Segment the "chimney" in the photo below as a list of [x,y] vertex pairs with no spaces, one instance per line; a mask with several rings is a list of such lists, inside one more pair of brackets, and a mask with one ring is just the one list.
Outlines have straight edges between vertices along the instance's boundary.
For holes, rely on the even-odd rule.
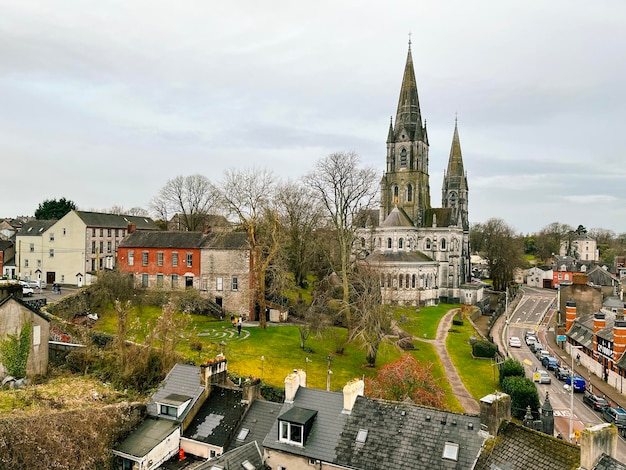
[[300,386],[306,386],[306,373],[303,371],[294,369],[294,371],[288,375],[285,379],[285,403],[293,403],[294,398],[297,391]]
[[572,283],[578,285],[587,285],[588,283],[588,277],[586,274],[580,273],[574,273],[572,277]]
[[594,314],[593,323],[593,348],[597,353],[598,347],[597,333],[601,330],[606,327],[606,315],[600,312]]
[[581,433],[580,441],[581,461],[581,468],[592,469],[600,457],[605,453],[614,458],[616,457],[617,443],[617,428],[613,425],[608,423],[605,423],[584,429]]
[[613,332],[613,352],[614,354],[613,359],[614,363],[620,360],[624,354],[626,350],[626,320],[622,319],[620,320],[616,319],[614,323]]
[[496,436],[501,423],[504,421],[511,421],[511,397],[508,395],[497,391],[496,393],[485,396],[480,401],[480,415],[481,427],[491,435]]
[[242,386],[242,402],[248,403],[252,403],[256,399],[261,399],[261,380],[258,378],[254,378],[246,381]]
[[136,231],[136,224],[132,223],[131,224],[129,221],[127,230],[128,234],[130,234]]
[[212,384],[220,384],[222,385],[226,383],[227,375],[227,360],[223,355],[219,355],[214,358],[210,359],[200,366],[201,371],[200,375],[201,385],[208,388]]
[[352,410],[356,400],[358,396],[363,396],[364,392],[364,381],[360,379],[353,379],[344,386],[343,390],[343,394],[344,400],[342,414],[350,414]]
[[572,301],[567,301],[566,304],[566,331],[569,331],[576,318],[576,302]]

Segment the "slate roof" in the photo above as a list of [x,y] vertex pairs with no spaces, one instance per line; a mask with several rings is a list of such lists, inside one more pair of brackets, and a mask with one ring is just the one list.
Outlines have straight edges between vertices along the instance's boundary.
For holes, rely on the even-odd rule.
[[199,248],[205,237],[205,235],[201,232],[175,231],[135,231],[120,242],[120,247],[145,248]]
[[331,392],[303,387],[299,387],[292,403],[284,403],[278,415],[280,416],[294,407],[317,411],[314,423],[303,447],[292,445],[278,441],[278,420],[275,419],[270,431],[263,442],[263,447],[282,451],[288,453],[327,462],[334,462],[336,458],[335,448],[346,421],[347,414],[342,414],[343,404],[343,392]]
[[388,251],[375,251],[375,252],[366,257],[366,261],[371,264],[386,263],[422,263],[435,262],[432,258],[422,252],[416,251],[398,251],[394,252]]
[[211,393],[183,434],[183,437],[209,444],[222,447],[226,447],[230,441],[236,437],[234,433],[245,411],[247,404],[242,403],[242,390],[234,389],[218,386],[212,386]]
[[15,301],[21,306],[27,309],[38,316],[45,320],[45,321],[50,322],[51,320],[46,314],[39,310],[30,306],[30,305],[24,302],[23,300],[13,296],[12,294],[0,300],[0,307],[11,300]]
[[427,209],[425,215],[424,226],[431,227],[433,223],[433,215],[436,215],[436,223],[437,227],[449,227],[452,221],[453,209],[451,208],[430,208],[432,209]]
[[606,454],[603,454],[598,460],[594,466],[592,470],[626,470],[626,464],[625,464]]
[[141,423],[138,428],[134,431],[113,450],[137,457],[142,457],[163,441],[178,428],[178,424],[172,421],[166,420],[148,418]]
[[408,216],[405,211],[395,206],[380,226],[386,228],[393,227],[413,227],[413,224]]
[[200,383],[200,368],[195,366],[177,363],[170,371],[148,402],[147,407],[148,414],[152,416],[158,416],[157,402],[163,402],[170,394],[191,396],[192,400],[178,420],[182,421],[189,411],[206,390]]
[[[245,415],[242,421],[236,430],[235,434],[228,447],[229,450],[238,447],[248,444],[255,441],[261,444],[269,432],[280,413],[282,407],[282,403],[278,403],[260,400],[254,400]],[[237,439],[242,429],[246,429],[249,431],[243,440]]]
[[[408,402],[395,402],[358,396],[352,411],[348,417],[336,448],[337,464],[365,470],[385,468],[471,469],[481,450],[484,439],[480,433],[480,416],[467,415],[420,407]],[[444,446],[446,442],[459,445],[458,460],[443,459]],[[360,430],[367,430],[367,436],[364,443],[357,442],[356,438]]]
[[571,327],[566,334],[578,344],[585,346],[586,348],[593,349],[593,315],[589,315],[583,318],[575,320]]
[[246,233],[242,232],[226,232],[222,233],[211,233],[206,236],[202,242],[202,248],[225,249],[231,249],[236,250],[248,248],[248,238]]
[[515,469],[531,468],[535,470],[569,470],[577,468],[580,464],[580,450],[578,446],[519,425],[509,422],[499,433],[492,443],[492,447],[488,444],[478,460],[474,470]]
[[0,251],[4,251],[14,245],[15,244],[11,241],[7,240],[0,240]]
[[58,221],[55,220],[31,220],[22,225],[22,227],[18,234],[20,236],[40,236],[53,225]]
[[157,226],[151,218],[147,217],[134,216],[82,211],[74,211],[78,216],[88,227],[117,228],[123,229],[128,227],[129,223],[135,224],[137,230],[158,230]]
[[212,459],[194,468],[197,470],[209,470],[216,466],[224,470],[246,470],[243,464],[246,461],[250,463],[255,470],[262,470],[265,468],[263,458],[263,454],[257,442],[253,441],[224,453],[220,456]]

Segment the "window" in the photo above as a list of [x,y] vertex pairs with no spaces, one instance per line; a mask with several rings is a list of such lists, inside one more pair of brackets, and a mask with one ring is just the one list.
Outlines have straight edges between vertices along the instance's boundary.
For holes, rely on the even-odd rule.
[[54,233],[50,233],[49,235],[49,239],[50,241],[54,241]]
[[157,287],[163,287],[163,275],[161,274],[157,274]]
[[249,429],[247,428],[242,428],[238,435],[236,439],[239,441],[244,441],[249,433]]
[[49,255],[51,258],[54,257],[54,249],[50,249],[49,251]]
[[400,166],[402,167],[406,167],[407,165],[407,152],[405,148],[402,148],[400,155]]
[[99,243],[99,253],[101,253],[101,255],[104,251],[104,243],[105,242],[101,241]]
[[408,184],[407,187],[407,200],[408,202],[412,202],[413,198],[413,189],[411,184]]
[[172,255],[172,267],[177,267],[178,265],[178,254],[177,252],[173,252]]
[[103,269],[103,258],[99,258],[99,269]]
[[134,264],[134,250],[129,250],[128,253],[128,264],[129,266],[133,266]]
[[41,268],[41,261],[39,258],[37,261],[37,267],[40,268]]
[[231,283],[231,287],[232,291],[237,291],[238,289],[238,278],[236,277],[232,277]]
[[445,250],[446,248],[446,239],[444,238],[442,238],[440,243],[441,247],[441,250]]
[[223,279],[222,277],[218,277],[217,279],[216,277],[216,290],[218,291],[222,291],[223,289]]
[[431,241],[428,237],[425,241],[425,248],[427,249],[431,249]]
[[176,274],[172,274],[171,277],[171,282],[172,288],[177,288],[178,286],[178,275]]
[[392,240],[393,239],[389,238],[387,240],[387,248],[390,248],[388,249],[392,248]]
[[459,445],[460,444],[449,442],[445,442],[444,447],[442,458],[447,460],[451,460],[458,461]]
[[25,259],[24,262],[24,267],[29,267],[29,263],[28,259]]
[[411,288],[415,288],[416,286],[416,276],[414,273],[411,278]]
[[110,237],[112,236],[112,229],[108,229],[107,232],[107,236]]
[[115,236],[116,238],[119,237],[119,229],[115,229]]
[[398,244],[398,248],[401,249],[403,248],[403,238],[399,238]]
[[95,263],[95,259],[91,259],[91,271],[95,271],[96,267]]
[[148,274],[144,274],[146,273],[142,274],[142,287],[148,287]]
[[30,243],[29,250],[30,252],[34,252],[34,243]]
[[157,265],[159,266],[163,266],[163,252],[157,252]]
[[148,251],[143,251],[142,254],[142,265],[147,267],[149,259],[148,258]]
[[112,249],[112,243],[113,242],[109,241],[107,243],[107,253],[111,253]]
[[92,237],[95,237],[96,235],[96,229],[94,228],[92,228]]
[[97,242],[93,241],[91,243],[91,253],[94,254],[96,253],[96,243]]
[[186,266],[188,267],[192,267],[193,263],[193,254],[191,253],[187,253],[186,256]]
[[62,231],[63,235],[66,235],[66,228],[63,228]]
[[41,341],[41,328],[39,325],[35,325],[34,327],[33,325],[33,333],[32,342],[33,346],[35,346],[40,345]]
[[170,416],[177,417],[178,409],[177,407],[161,404],[160,407],[159,414],[167,416]]
[[368,430],[366,429],[360,429],[358,432],[356,439],[356,442],[359,443],[365,443],[367,438],[368,432]]
[[103,237],[103,231],[102,227],[99,231],[99,236],[102,237]]
[[60,282],[62,283],[66,282],[65,281],[64,275],[61,275],[61,279]]
[[280,421],[280,435],[279,440],[282,442],[287,442],[302,445],[304,444],[303,435],[303,426],[299,424],[292,423],[287,421]]
[[394,186],[393,191],[393,202],[397,204],[398,202],[398,187],[396,186]]

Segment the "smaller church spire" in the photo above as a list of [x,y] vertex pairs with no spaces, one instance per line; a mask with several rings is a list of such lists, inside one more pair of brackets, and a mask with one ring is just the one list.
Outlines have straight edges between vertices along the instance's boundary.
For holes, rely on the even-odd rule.
[[388,133],[387,143],[391,143],[395,142],[395,139],[393,125],[393,116],[390,116],[390,123]]

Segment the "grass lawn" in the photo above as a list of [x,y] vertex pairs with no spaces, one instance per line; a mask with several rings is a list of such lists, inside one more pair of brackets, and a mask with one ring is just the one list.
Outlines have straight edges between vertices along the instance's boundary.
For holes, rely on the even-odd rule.
[[436,331],[440,320],[450,309],[459,308],[459,304],[439,304],[438,306],[426,307],[421,307],[417,313],[415,307],[399,307],[395,309],[394,317],[398,323],[399,327],[416,337],[430,339],[434,339],[436,335]]
[[474,359],[471,354],[471,347],[469,343],[469,338],[473,335],[478,336],[469,322],[465,321],[463,326],[456,325],[452,325],[451,330],[448,334],[446,341],[446,347],[451,359],[461,378],[464,384],[472,396],[478,400],[486,395],[494,392],[498,388],[494,378],[495,370],[492,359]]

